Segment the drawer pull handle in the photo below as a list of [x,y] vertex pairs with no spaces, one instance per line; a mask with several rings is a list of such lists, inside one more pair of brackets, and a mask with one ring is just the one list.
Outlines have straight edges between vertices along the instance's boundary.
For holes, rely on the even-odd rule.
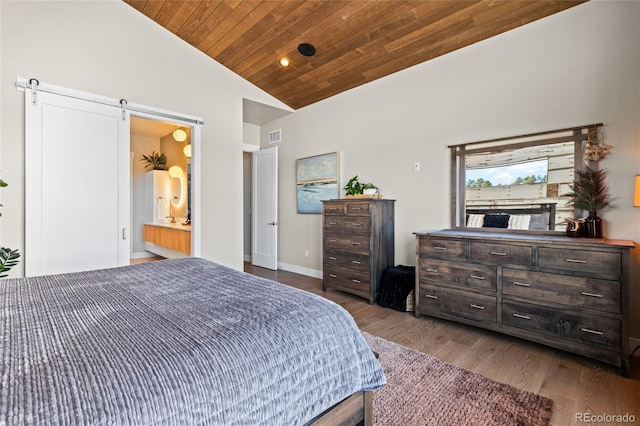
[[507,256],[507,253],[501,252],[490,252],[491,255],[498,256]]
[[328,241],[332,243],[334,243],[338,241],[334,239],[333,239],[329,239]]
[[470,278],[475,279],[481,280],[485,280],[485,277],[483,276],[474,275],[470,275]]
[[361,262],[356,260],[352,260],[351,263],[353,264],[360,265],[361,263]]
[[437,301],[438,297],[437,296],[428,294],[425,294],[425,297],[432,299],[436,299]]
[[353,207],[352,210],[362,210],[362,208],[360,207]]
[[329,274],[329,277],[333,278],[337,278],[337,275],[333,274]]
[[433,249],[436,250],[446,251],[447,249],[446,247],[438,246],[433,246]]
[[481,305],[471,304],[469,306],[476,309],[483,310],[485,309],[485,307]]
[[523,319],[530,320],[530,317],[528,316],[516,313],[513,313],[512,316],[518,318]]
[[337,222],[329,222],[329,225],[337,225]]
[[331,257],[330,255],[329,260],[337,260],[337,258],[332,256]]
[[352,282],[359,284],[361,283],[361,281],[356,279],[352,279]]
[[574,259],[570,259],[569,258],[565,259],[566,262],[573,263],[585,264],[588,262],[584,260]]
[[438,270],[437,269],[425,268],[426,271],[432,273],[438,273]]
[[604,333],[599,331],[593,330],[586,328],[581,328],[580,330],[584,332],[601,336],[603,336]]
[[513,284],[513,285],[525,287],[530,287],[530,284],[516,281],[515,281],[511,283]]
[[362,226],[363,224],[358,222],[354,222],[353,225],[356,226]]
[[352,245],[361,245],[361,243],[360,242],[352,241]]
[[337,210],[337,207],[327,207],[327,210]]
[[592,293],[586,292],[581,292],[581,295],[593,297],[599,298],[603,298],[603,295],[599,294]]

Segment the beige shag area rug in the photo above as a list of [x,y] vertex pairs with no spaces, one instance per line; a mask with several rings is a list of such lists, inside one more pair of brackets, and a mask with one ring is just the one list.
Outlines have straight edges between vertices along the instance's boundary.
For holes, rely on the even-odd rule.
[[373,393],[374,412],[374,425],[422,426],[429,425],[548,425],[552,416],[553,408],[553,400],[497,382],[483,376],[440,361],[429,355],[418,352],[364,332],[362,332],[373,351],[379,353],[379,359],[387,379],[387,385]]

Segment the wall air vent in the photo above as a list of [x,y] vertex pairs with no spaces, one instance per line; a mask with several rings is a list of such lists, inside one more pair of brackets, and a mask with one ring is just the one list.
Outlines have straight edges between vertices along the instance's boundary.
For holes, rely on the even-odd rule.
[[277,143],[282,141],[282,133],[281,129],[276,129],[278,130],[270,131],[269,134],[269,144]]

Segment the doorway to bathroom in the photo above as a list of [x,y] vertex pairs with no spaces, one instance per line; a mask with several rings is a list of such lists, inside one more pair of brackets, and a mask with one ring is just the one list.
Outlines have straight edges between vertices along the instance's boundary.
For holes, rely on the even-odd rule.
[[178,122],[151,119],[132,115],[130,131],[131,163],[131,234],[130,245],[131,259],[134,263],[144,259],[160,256],[166,258],[185,257],[193,254],[192,231],[192,217],[193,185],[192,172],[193,132],[191,127]]

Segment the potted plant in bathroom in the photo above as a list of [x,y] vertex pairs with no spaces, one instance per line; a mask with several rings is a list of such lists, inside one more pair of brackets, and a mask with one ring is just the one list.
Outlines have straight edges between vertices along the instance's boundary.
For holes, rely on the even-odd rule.
[[146,163],[145,168],[151,167],[151,170],[165,170],[167,161],[167,156],[163,153],[159,153],[154,151],[149,155],[143,154],[140,160],[141,162]]
[[606,181],[607,171],[603,169],[593,168],[587,166],[582,170],[575,170],[576,177],[572,192],[567,195],[571,198],[569,204],[579,209],[589,211],[589,216],[583,221],[583,236],[587,237],[596,238],[602,237],[602,219],[597,216],[597,212],[611,205],[610,200],[610,195],[607,191]]

